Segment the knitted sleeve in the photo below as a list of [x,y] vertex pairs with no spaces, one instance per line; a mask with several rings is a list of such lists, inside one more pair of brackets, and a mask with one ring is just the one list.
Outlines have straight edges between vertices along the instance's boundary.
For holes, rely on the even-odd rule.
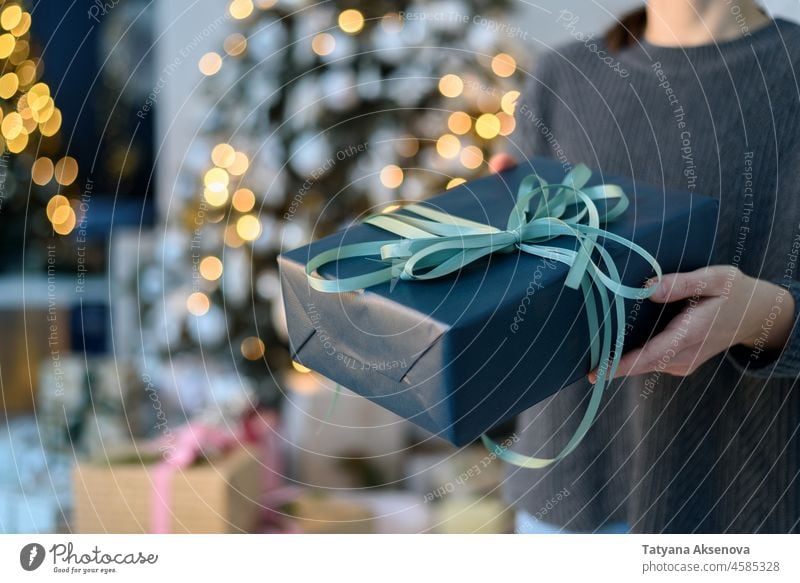
[[[732,347],[728,352],[728,358],[743,374],[759,378],[787,378],[800,377],[800,280],[800,262],[788,259],[780,279],[771,279],[771,281],[787,290],[786,298],[790,297],[794,299],[793,324],[790,335],[782,350],[767,351],[757,344],[753,349],[741,346]],[[797,233],[797,222],[800,218],[797,214],[798,205],[788,199],[796,199],[800,193],[795,190],[800,182],[800,141],[796,141],[793,147],[787,148],[780,160],[779,204],[784,196],[787,204],[780,206],[787,209],[785,220],[792,222],[792,228],[776,232],[784,233]],[[800,243],[796,240],[786,239],[785,247],[789,252],[786,257],[797,256],[800,251]],[[769,325],[767,321],[762,329],[765,337],[769,332]],[[784,311],[787,303],[784,298]]]

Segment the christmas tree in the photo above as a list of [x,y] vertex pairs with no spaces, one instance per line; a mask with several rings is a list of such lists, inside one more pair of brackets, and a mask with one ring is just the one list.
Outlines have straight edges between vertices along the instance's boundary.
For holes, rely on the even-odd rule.
[[276,254],[333,231],[367,213],[395,208],[399,201],[423,198],[486,172],[486,160],[500,145],[497,138],[513,132],[517,59],[510,53],[513,40],[500,23],[508,3],[491,0],[456,0],[432,3],[373,1],[330,1],[316,4],[299,0],[235,0],[227,6],[237,30],[228,35],[219,51],[202,55],[197,65],[203,74],[202,97],[207,114],[187,158],[166,219],[165,262],[159,267],[161,286],[142,300],[151,349],[162,357],[184,351],[209,359],[226,360],[256,385],[263,402],[276,397],[280,371],[292,365],[287,348],[276,263]]

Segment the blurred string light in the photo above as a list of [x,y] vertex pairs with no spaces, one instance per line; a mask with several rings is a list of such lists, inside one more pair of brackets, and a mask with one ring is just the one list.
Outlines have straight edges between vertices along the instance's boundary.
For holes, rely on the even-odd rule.
[[320,56],[327,56],[335,50],[336,42],[334,37],[328,33],[321,33],[314,36],[312,40],[311,46],[314,53]]
[[255,205],[255,196],[251,189],[245,188],[240,188],[234,192],[232,199],[232,204],[235,210],[244,213],[251,211]]
[[236,231],[240,238],[245,241],[254,241],[260,236],[262,227],[258,218],[253,215],[246,214],[242,216],[237,220],[236,227]]
[[404,175],[403,171],[399,166],[392,164],[383,167],[380,173],[380,181],[385,187],[394,189],[400,186],[404,179]]
[[498,76],[504,78],[509,77],[515,73],[516,69],[516,60],[510,55],[506,53],[500,53],[493,58],[491,64],[492,71]]
[[520,91],[512,90],[504,94],[501,100],[501,108],[506,114],[513,115],[515,111],[516,103],[520,95]]
[[251,336],[244,339],[241,344],[240,349],[243,356],[247,359],[252,361],[261,359],[265,353],[265,344],[259,337]]
[[247,47],[247,40],[241,33],[234,33],[227,36],[223,44],[223,47],[226,53],[231,56],[238,56],[244,53]]
[[398,139],[395,144],[395,148],[399,155],[409,158],[413,157],[418,153],[420,146],[419,141],[416,137],[409,135],[405,135]]
[[463,92],[464,84],[462,80],[458,75],[452,74],[447,74],[440,79],[438,87],[442,95],[449,98],[454,98],[459,96]]
[[[19,2],[5,3],[0,12],[0,59],[6,59],[0,79],[0,98],[7,103],[0,111],[0,146],[12,154],[22,153],[32,143],[41,148],[36,132],[44,138],[54,137],[61,130],[62,116],[46,83],[37,81],[42,69],[42,62],[37,58],[32,58],[30,41],[28,37],[32,21],[31,14],[25,11]],[[56,161],[46,156],[34,158],[30,168],[31,182],[40,187],[48,187],[54,180],[58,188],[67,187],[75,183],[79,170],[77,160],[67,155]],[[60,193],[50,195],[45,211],[54,233],[67,236],[76,227],[78,202]]]
[[475,121],[475,132],[481,137],[485,139],[492,139],[499,135],[501,127],[500,121],[496,115],[489,113],[484,113]]
[[452,159],[457,157],[461,149],[461,144],[459,139],[455,136],[451,134],[443,134],[437,141],[436,148],[439,155],[444,158],[448,159]]
[[216,281],[222,276],[223,270],[223,265],[220,259],[214,256],[208,256],[203,258],[199,265],[199,271],[201,276],[208,281]]
[[468,114],[462,111],[458,111],[451,114],[448,119],[448,127],[453,134],[464,135],[470,131],[472,124],[472,119]]
[[229,12],[233,18],[240,20],[244,19],[251,15],[254,9],[254,5],[252,0],[233,0],[229,6]]
[[483,162],[484,157],[483,152],[479,147],[472,145],[473,146],[468,146],[462,149],[460,155],[460,161],[465,168],[472,170],[477,169]]
[[350,34],[356,34],[362,30],[364,26],[364,16],[359,10],[353,9],[347,9],[340,13],[338,19],[338,25],[343,32]]
[[312,372],[310,371],[312,370],[295,361],[292,361],[292,366],[297,372],[305,374]]
[[202,292],[193,292],[187,299],[186,306],[189,313],[195,316],[203,316],[210,310],[210,301],[207,295]]
[[210,76],[215,75],[221,69],[222,63],[222,57],[217,53],[212,51],[204,54],[198,62],[198,68],[203,75]]

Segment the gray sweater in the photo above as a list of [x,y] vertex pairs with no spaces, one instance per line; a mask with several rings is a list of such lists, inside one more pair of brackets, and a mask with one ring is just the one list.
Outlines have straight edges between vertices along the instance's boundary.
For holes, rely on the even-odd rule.
[[[800,308],[798,257],[800,242],[800,26],[780,20],[747,36],[730,42],[681,50],[642,43],[611,55],[601,43],[577,43],[542,56],[517,106],[517,125],[510,151],[521,160],[534,155],[553,157],[569,164],[583,162],[603,173],[623,174],[644,182],[683,189],[716,197],[720,204],[715,262],[735,265],[748,274],[786,286]],[[506,501],[546,521],[569,530],[592,531],[611,522],[625,521],[634,532],[800,532],[800,326],[796,326],[785,349],[779,354],[749,352],[739,346],[711,360],[686,379],[659,374],[616,381],[607,391],[600,416],[581,446],[563,462],[541,471],[509,468],[505,489]],[[564,389],[518,418],[516,452],[548,456],[561,449],[579,422],[588,401],[588,381]]]

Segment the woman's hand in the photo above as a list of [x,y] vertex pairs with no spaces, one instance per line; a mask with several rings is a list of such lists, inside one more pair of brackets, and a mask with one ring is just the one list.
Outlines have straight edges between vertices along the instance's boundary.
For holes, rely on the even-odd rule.
[[[687,304],[662,332],[652,338],[642,347],[624,354],[615,375],[619,377],[648,373],[656,370],[679,376],[689,375],[707,360],[735,345],[745,345],[758,352],[783,349],[793,327],[795,312],[794,299],[788,291],[772,283],[747,276],[735,267],[720,265],[689,272],[666,275],[650,300],[660,303],[687,300]],[[589,374],[589,380],[594,383],[597,377],[597,369]]]

